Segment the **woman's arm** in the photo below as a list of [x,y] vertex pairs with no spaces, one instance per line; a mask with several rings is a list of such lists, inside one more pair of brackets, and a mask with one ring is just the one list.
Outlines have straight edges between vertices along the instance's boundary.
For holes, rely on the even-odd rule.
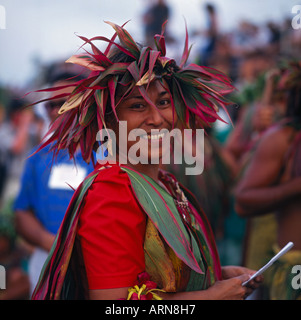
[[284,156],[288,148],[288,138],[290,135],[289,129],[285,128],[281,130],[276,130],[264,136],[253,156],[248,168],[245,174],[238,185],[235,192],[237,213],[242,216],[251,216],[265,213],[276,209],[288,200],[293,198],[301,193],[301,178],[297,178],[293,180],[283,183],[279,183],[278,180],[285,161]]
[[[155,292],[164,300],[242,300],[252,292],[259,284],[247,287],[242,285],[242,283],[248,280],[251,274],[247,273],[243,273],[238,276],[229,279],[218,281],[212,286],[208,290],[204,290],[185,292],[169,293]],[[126,299],[128,294],[128,288],[117,288],[113,289],[90,290],[90,300],[111,300]]]

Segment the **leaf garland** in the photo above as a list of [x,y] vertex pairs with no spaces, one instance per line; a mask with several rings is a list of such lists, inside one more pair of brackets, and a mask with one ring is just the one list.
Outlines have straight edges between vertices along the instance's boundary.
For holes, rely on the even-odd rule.
[[[191,47],[189,48],[187,26],[184,48],[179,67],[174,60],[165,56],[166,48],[164,35],[165,23],[163,24],[161,34],[154,36],[156,49],[148,47],[140,47],[124,27],[111,22],[106,22],[116,31],[111,39],[101,36],[90,38],[79,36],[85,45],[90,45],[92,52],[86,51],[82,54],[78,54],[71,57],[65,62],[77,64],[90,70],[90,74],[86,79],[70,83],[74,88],[71,94],[62,96],[68,98],[61,108],[58,117],[50,127],[39,150],[49,144],[56,157],[60,149],[67,149],[71,158],[74,158],[74,153],[78,146],[80,147],[84,160],[89,162],[93,156],[91,151],[97,148],[96,139],[97,132],[106,126],[105,120],[106,106],[109,100],[114,114],[118,122],[116,109],[126,94],[116,103],[115,99],[116,91],[119,86],[128,87],[127,94],[136,86],[146,101],[153,105],[147,94],[148,85],[155,79],[165,79],[169,85],[169,90],[175,111],[179,119],[186,127],[190,127],[191,123],[209,125],[216,120],[222,120],[218,115],[218,109],[222,108],[226,110],[225,106],[230,103],[223,97],[234,89],[229,78],[218,70],[193,64],[186,65]],[[125,54],[130,62],[115,62],[110,60],[110,54],[112,47],[116,47]],[[107,47],[104,52],[100,51],[94,43],[96,41],[103,41],[108,43]],[[54,92],[62,87],[37,90],[37,92]],[[54,99],[59,96],[38,101],[37,103]],[[117,37],[120,42],[115,42]]]

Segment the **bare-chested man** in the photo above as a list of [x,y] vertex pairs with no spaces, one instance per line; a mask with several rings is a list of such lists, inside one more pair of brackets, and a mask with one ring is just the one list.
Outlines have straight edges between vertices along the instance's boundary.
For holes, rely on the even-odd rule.
[[[285,73],[284,78],[280,82],[288,92],[287,116],[279,125],[275,126],[266,132],[259,143],[249,165],[236,190],[236,210],[239,215],[245,217],[251,217],[275,211],[277,219],[277,246],[282,247],[290,241],[294,242],[294,249],[288,253],[270,269],[265,278],[269,286],[269,299],[301,299],[301,289],[293,289],[292,284],[292,266],[301,264],[301,61],[291,65]],[[282,281],[279,279],[281,271]]]

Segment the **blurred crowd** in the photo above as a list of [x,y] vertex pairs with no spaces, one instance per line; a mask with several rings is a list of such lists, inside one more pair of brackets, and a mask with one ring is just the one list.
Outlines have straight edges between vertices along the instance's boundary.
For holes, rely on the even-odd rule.
[[[228,124],[219,123],[206,130],[205,147],[205,169],[201,176],[185,176],[181,166],[169,166],[168,169],[177,175],[178,180],[195,193],[208,216],[215,234],[222,264],[240,264],[256,269],[260,268],[267,260],[270,250],[276,240],[277,221],[273,212],[257,217],[244,217],[237,211],[235,190],[251,160],[257,143],[269,128],[282,121],[285,116],[287,100],[277,90],[275,86],[282,60],[301,59],[301,31],[292,29],[291,18],[280,21],[257,25],[248,21],[243,21],[233,30],[225,32],[219,24],[219,17],[215,7],[209,4],[199,10],[205,10],[207,25],[203,30],[189,30],[190,38],[195,44],[191,57],[191,62],[215,68],[222,71],[233,79],[236,90],[229,98],[233,103],[228,106],[228,112],[233,123],[231,124],[227,114],[221,111],[221,116]],[[0,87],[0,264],[6,268],[6,290],[0,290],[0,299],[28,299],[32,290],[29,275],[29,260],[35,249],[34,241],[29,241],[23,229],[15,224],[15,201],[20,193],[26,160],[41,140],[51,120],[45,104],[29,108],[23,108],[35,97],[24,95],[28,88]],[[172,13],[166,1],[161,0],[148,8],[143,16],[145,43],[153,46],[151,34],[161,33],[162,24]],[[47,86],[60,74],[78,74],[78,70],[71,70],[70,64],[58,62],[38,67],[36,81],[30,84],[32,90]],[[178,39],[167,24],[166,30],[168,45],[171,49],[182,47],[183,39]],[[188,28],[190,19],[186,16]]]

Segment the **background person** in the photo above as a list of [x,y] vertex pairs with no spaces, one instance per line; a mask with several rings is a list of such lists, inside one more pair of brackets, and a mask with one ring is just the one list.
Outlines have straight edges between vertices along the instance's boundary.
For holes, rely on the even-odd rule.
[[273,265],[266,273],[266,291],[263,297],[266,299],[287,300],[301,299],[301,291],[293,289],[291,282],[293,276],[292,267],[301,263],[301,239],[300,235],[301,221],[301,205],[300,201],[301,183],[301,137],[300,131],[301,109],[301,66],[300,61],[290,61],[284,70],[281,78],[278,83],[278,90],[283,90],[287,98],[287,107],[285,119],[264,133],[236,190],[236,206],[238,214],[244,217],[258,216],[274,211],[277,223],[276,237],[271,256],[276,253],[290,241],[294,242],[294,248]]
[[[49,147],[29,157],[26,161],[21,183],[21,187],[18,195],[14,203],[16,226],[18,233],[30,244],[35,248],[29,262],[29,275],[32,294],[32,292],[38,280],[42,268],[64,216],[67,207],[75,189],[93,168],[92,164],[88,165],[83,161],[79,152],[75,154],[77,164],[70,160],[66,153],[60,152],[56,159],[54,159]],[[52,123],[57,116],[57,112],[65,100],[63,99],[55,99],[45,105],[49,119]],[[72,74],[64,74],[56,75],[56,77],[53,81],[54,86],[67,86],[71,83],[65,80],[75,76]],[[60,90],[58,94],[70,93],[73,87],[68,87]]]

